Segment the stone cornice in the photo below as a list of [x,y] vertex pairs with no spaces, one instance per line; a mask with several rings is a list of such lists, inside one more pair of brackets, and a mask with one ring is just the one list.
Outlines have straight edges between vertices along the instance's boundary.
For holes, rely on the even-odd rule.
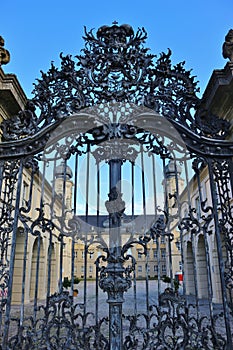
[[5,120],[5,118],[9,118],[14,115],[18,113],[19,111],[24,109],[27,99],[27,98],[15,74],[5,74],[1,67],[0,68],[0,104],[4,112],[2,116]]
[[220,70],[214,70],[203,95],[203,107],[208,110],[222,118],[227,119],[233,123],[233,102],[232,104],[233,98],[233,62],[228,62],[224,68]]

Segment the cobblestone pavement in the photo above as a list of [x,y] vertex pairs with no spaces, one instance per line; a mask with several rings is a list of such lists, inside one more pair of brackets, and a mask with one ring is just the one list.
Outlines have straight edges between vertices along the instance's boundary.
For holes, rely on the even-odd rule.
[[[147,309],[146,302],[146,281],[137,281],[136,298],[136,304],[134,301],[134,291],[131,287],[124,296],[125,301],[123,304],[123,315],[133,315],[136,307],[136,313],[139,314],[146,313]],[[91,281],[87,283],[87,311],[92,313],[95,309],[96,296],[95,289],[95,282]],[[149,305],[158,305],[158,282],[154,280],[150,280],[148,285],[149,297]],[[99,318],[106,317],[108,316],[107,294],[99,289]],[[200,313],[199,317],[206,316],[208,319],[210,314],[210,309],[209,305],[208,300],[203,299],[199,301]],[[218,319],[216,325],[216,329],[220,334],[225,333],[225,327],[224,318],[222,317]],[[78,286],[79,294],[75,301],[78,303],[83,303],[83,281]],[[222,304],[213,304],[213,312],[215,315],[223,312]],[[195,298],[190,295],[187,299],[187,303],[195,305]],[[163,292],[167,285],[161,281],[161,292]],[[191,313],[196,316],[196,309],[191,309]],[[233,332],[233,320],[231,316],[232,330]],[[180,287],[180,294],[182,294],[182,290]]]
[[[123,313],[127,315],[128,314],[132,314],[136,311],[138,313],[144,313],[147,311],[146,294],[146,281],[137,281],[136,296],[136,303],[134,297],[134,290],[132,286],[124,295]],[[87,284],[86,305],[87,305],[86,311],[95,313],[96,296],[95,281],[88,281]],[[99,295],[98,300],[99,314],[99,318],[106,317],[108,316],[108,312],[107,293],[103,292],[99,287],[98,291]],[[148,285],[149,299],[148,298],[149,305],[158,305],[158,282],[154,280],[150,280]],[[79,293],[77,297],[74,297],[74,303],[80,304],[84,304],[84,284],[82,280],[78,285],[78,289]],[[203,299],[199,301],[201,311],[203,315],[209,315],[209,308],[208,301]],[[20,315],[20,305],[13,305],[11,314],[14,318]],[[33,304],[32,303],[25,305],[25,316],[31,315],[33,311]],[[214,304],[214,313],[219,313],[224,310],[222,310],[222,305],[218,304]],[[195,304],[194,297],[188,297],[188,303]],[[161,281],[161,292],[163,292],[167,285]],[[39,304],[43,304],[44,302],[40,300]],[[180,288],[180,294],[183,292]]]
[[[138,313],[146,312],[146,282],[142,280],[143,281],[137,281],[136,296],[136,308]],[[134,298],[134,290],[132,286],[124,295],[125,302],[123,304],[123,313],[128,314],[133,313],[135,305]],[[96,298],[95,285],[95,281],[87,281],[87,311],[93,311],[95,303]],[[155,280],[150,280],[148,284],[149,304],[150,305],[158,304],[158,282]],[[108,314],[107,293],[105,293],[99,288],[98,292],[99,294],[99,303],[100,317],[107,316]],[[83,290],[85,289],[82,281],[78,286],[79,294],[77,298],[75,298],[75,302],[79,303],[83,302],[84,295]],[[199,303],[203,313],[208,315],[209,309],[208,300],[203,299],[199,301]],[[214,304],[214,311],[218,312],[222,311],[222,306],[219,304]],[[161,292],[163,292],[168,285],[161,281]],[[195,299],[191,296],[187,298],[189,303],[195,304]],[[182,294],[182,288],[179,289],[179,294]]]
[[[141,313],[146,312],[146,285],[145,281],[137,281],[136,300],[136,304],[134,301],[134,290],[132,286],[124,295],[125,302],[123,304],[123,314],[133,314],[136,306],[137,313]],[[89,281],[87,284],[87,311],[93,312],[93,307],[94,309],[96,299],[95,286],[95,282]],[[101,318],[108,315],[107,293],[106,293],[99,289],[99,317]],[[157,281],[149,281],[149,293],[150,295],[149,300],[149,304],[157,304],[158,297],[157,286]],[[83,281],[78,286],[79,294],[75,301],[79,303],[83,303]]]

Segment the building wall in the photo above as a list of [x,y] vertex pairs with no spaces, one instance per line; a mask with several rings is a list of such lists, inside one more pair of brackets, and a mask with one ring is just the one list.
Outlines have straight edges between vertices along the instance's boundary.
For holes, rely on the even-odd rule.
[[[40,233],[40,237],[35,236],[29,232],[26,233],[23,223],[19,221],[19,225],[17,234],[16,247],[15,264],[13,280],[13,285],[12,302],[17,304],[21,302],[22,294],[22,285],[25,290],[25,303],[30,302],[37,295],[38,299],[46,299],[48,284],[48,277],[49,265],[51,270],[50,285],[50,293],[58,292],[60,252],[59,230],[55,228],[52,233],[51,260],[49,256],[50,236],[49,231]],[[40,208],[41,192],[41,183],[40,178],[36,176],[33,181],[32,200],[30,210],[27,215],[31,219],[28,223],[29,228],[38,217],[38,213],[37,208]],[[71,250],[72,240],[69,236],[64,238],[63,261],[63,267],[62,276],[71,276]],[[23,178],[21,194],[20,205],[27,207],[26,203],[29,199],[29,193],[31,178],[30,172],[26,169],[23,174]],[[51,186],[45,182],[44,191],[44,219],[51,219],[51,214],[49,205],[51,202]],[[57,199],[54,204],[54,211],[58,216],[61,215],[61,210],[62,204],[61,200]],[[40,249],[39,259],[38,263],[38,248]],[[38,276],[38,285],[35,284]],[[25,277],[22,275],[25,269]],[[24,277],[26,283],[22,283]],[[40,244],[37,243],[40,238]],[[40,227],[36,228],[40,231]],[[36,271],[39,265],[38,272]]]
[[[127,254],[132,255],[135,259],[136,263],[135,270],[135,275],[137,279],[145,278],[147,273],[149,278],[158,278],[158,251],[157,244],[152,239],[148,244],[147,255],[144,254],[144,250],[141,244],[136,244],[128,250]],[[100,256],[105,254],[98,244],[91,245],[87,251],[87,266],[85,271],[85,245],[80,241],[75,242],[75,261],[74,274],[79,278],[84,278],[84,272],[86,271],[87,278],[95,279],[96,275],[96,266],[95,262]],[[162,276],[167,274],[166,257],[166,243],[164,239],[160,244],[160,272]],[[122,232],[122,245],[124,245],[130,237],[129,234]],[[102,236],[107,243],[108,239],[108,235],[107,230],[102,230]],[[101,260],[101,265],[104,264]],[[129,260],[129,264],[132,262]]]

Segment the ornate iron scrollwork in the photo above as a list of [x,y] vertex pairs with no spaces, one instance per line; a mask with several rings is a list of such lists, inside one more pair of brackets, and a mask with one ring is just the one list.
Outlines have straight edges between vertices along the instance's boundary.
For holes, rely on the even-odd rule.
[[[11,295],[0,300],[0,314],[7,308],[4,344],[10,349],[29,348],[108,349],[112,346],[118,349],[218,349],[227,348],[225,335],[218,334],[214,322],[222,319],[221,315],[210,314],[210,318],[202,316],[196,303],[197,309],[174,289],[172,265],[170,260],[170,286],[161,294],[160,283],[160,272],[167,272],[160,268],[160,260],[167,259],[159,244],[167,244],[169,250],[176,233],[180,233],[180,246],[183,255],[183,237],[193,240],[199,235],[207,239],[218,228],[224,241],[227,261],[223,272],[228,293],[232,298],[232,200],[229,185],[232,181],[229,150],[227,141],[222,152],[221,147],[229,129],[229,123],[201,109],[196,79],[186,70],[183,62],[173,66],[171,60],[171,49],[157,57],[150,54],[144,46],[147,34],[144,28],[135,32],[131,26],[115,24],[111,26],[101,26],[96,33],[85,30],[85,47],[80,55],[75,57],[61,55],[61,68],[52,67],[35,84],[33,99],[27,103],[26,108],[11,119],[2,122],[3,140],[0,151],[8,148],[13,161],[1,164],[3,187],[0,210],[1,215],[0,242],[2,258],[0,288],[3,295],[10,285],[9,245],[15,248],[18,225],[16,221],[13,228],[15,195],[18,203],[16,215],[25,236],[29,236],[37,242],[37,262],[34,255],[37,270],[33,316],[24,317],[24,301],[19,319],[10,315]],[[100,203],[97,197],[96,221],[89,220],[91,211],[88,205],[91,159],[86,160],[86,194],[85,223],[78,214],[79,182],[81,172],[78,157],[83,155],[94,156],[99,169],[100,161],[109,162],[109,200],[105,201],[108,225],[99,225],[100,213]],[[58,183],[55,171],[49,175],[50,184],[43,174],[42,191],[39,207],[33,206],[32,195],[33,179],[39,175],[41,169],[37,162],[51,155],[46,165],[54,164],[61,159],[72,162],[75,169],[74,190],[68,207],[66,200],[68,193],[66,167],[62,167],[62,182]],[[129,160],[131,169],[132,198],[138,189],[139,177],[133,169],[138,155],[141,155],[141,177],[143,205],[143,224],[136,229],[136,211],[132,199],[131,221],[123,222],[128,202],[123,200],[121,190],[121,168]],[[70,267],[73,285],[74,279],[75,243],[82,244],[84,280],[84,303],[78,303],[63,289],[63,262],[67,241],[73,256],[67,256],[72,262]],[[109,318],[87,312],[87,259],[93,245],[98,245],[100,255],[95,260],[96,270],[91,277],[96,281],[96,310],[98,310],[99,287],[108,294]],[[138,261],[144,254],[146,287],[146,310],[139,313],[135,306],[134,313],[122,317],[124,299],[129,288],[134,287],[134,299],[136,304],[136,271],[137,261],[131,249],[138,249]],[[208,203],[207,196],[202,199],[201,192],[200,175],[213,159],[215,150],[219,152],[211,165],[213,178],[220,189],[215,203]],[[40,280],[39,270],[44,269],[43,260],[40,256],[43,247],[40,239],[43,234],[47,245],[44,250],[48,256],[48,283],[45,303],[38,307],[37,287]],[[191,196],[179,187],[180,175],[175,165],[179,158],[184,163],[187,189],[195,177],[197,192],[200,196],[200,214],[193,206]],[[155,201],[151,204],[153,219],[149,229],[147,225],[145,171],[147,166],[151,168]],[[149,268],[148,259],[152,252],[158,263],[152,267],[155,273],[157,269],[158,286],[157,305],[149,301]],[[20,203],[20,181],[16,194],[15,187],[20,174],[22,180],[23,168],[29,175],[30,183],[29,198],[24,198],[24,207]],[[57,289],[50,289],[52,281],[51,272],[58,258],[60,273]],[[168,186],[166,170],[169,159],[174,159],[173,182]],[[66,118],[71,122],[67,134],[57,128]],[[148,159],[144,162],[144,153],[149,154],[152,162],[157,155],[160,162],[149,165]],[[194,173],[191,180],[188,175],[188,160],[192,161]],[[99,196],[101,172],[98,177],[90,180],[96,185]],[[8,333],[8,328],[16,322],[15,334]],[[24,267],[28,260],[26,242],[24,249]],[[227,162],[218,159],[229,151]],[[122,324],[123,320],[130,323],[128,331]],[[39,153],[47,143],[44,158]],[[183,132],[174,138],[175,128]],[[156,179],[156,173],[161,165],[161,175]],[[185,139],[184,145],[179,143],[180,135]],[[186,145],[193,153],[187,157]],[[182,205],[187,207],[187,213],[182,214]],[[54,130],[56,135],[46,143]],[[33,208],[35,217],[30,218],[30,212]],[[90,319],[96,315],[95,325]],[[14,230],[15,241],[10,241]],[[13,272],[13,257],[10,268]],[[166,119],[173,124],[163,123]],[[62,192],[56,192],[60,185]],[[226,324],[228,314],[224,314]],[[156,194],[157,187],[162,189]],[[108,330],[103,329],[107,323]],[[26,274],[22,279],[25,283]]]
[[143,27],[135,33],[131,26],[114,24],[110,26],[101,26],[95,35],[92,30],[88,32],[85,27],[85,47],[80,55],[76,56],[77,62],[69,55],[60,55],[61,61],[61,69],[56,68],[53,63],[47,73],[42,72],[41,78],[37,80],[33,91],[34,97],[27,105],[25,111],[18,113],[11,122],[7,121],[3,122],[3,140],[16,140],[20,134],[21,138],[35,134],[40,130],[53,123],[57,123],[62,120],[86,107],[90,107],[99,104],[107,104],[112,101],[114,102],[133,103],[137,105],[145,106],[159,113],[172,122],[182,125],[188,130],[192,130],[197,134],[217,138],[225,138],[229,128],[229,123],[205,112],[195,114],[201,102],[197,95],[198,89],[195,77],[191,76],[191,71],[186,70],[183,62],[173,66],[171,62],[171,49],[167,53],[162,53],[156,61],[154,55],[148,53],[148,49],[143,46],[148,35]]

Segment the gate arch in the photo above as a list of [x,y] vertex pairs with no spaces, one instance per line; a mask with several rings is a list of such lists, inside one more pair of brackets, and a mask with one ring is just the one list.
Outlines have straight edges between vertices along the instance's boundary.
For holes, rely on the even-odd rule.
[[[232,299],[232,142],[225,140],[229,131],[229,123],[202,110],[197,94],[197,84],[182,62],[172,67],[170,51],[161,54],[157,60],[143,48],[147,35],[143,28],[136,32],[128,25],[114,25],[100,27],[96,34],[85,29],[85,48],[76,65],[72,57],[61,55],[61,69],[52,66],[47,73],[43,73],[35,86],[33,99],[27,103],[26,109],[2,124],[3,140],[1,144],[1,226],[0,230],[1,258],[1,349],[103,349],[232,349],[232,321],[231,317]],[[13,278],[16,267],[17,233],[23,227],[24,238],[21,306],[17,315],[12,306]],[[33,267],[35,291],[32,307],[27,301],[24,290],[28,287],[24,272]],[[212,279],[217,260],[221,293],[218,304],[214,298]],[[201,294],[199,267],[204,258],[206,269],[206,295]],[[214,240],[216,244],[216,254],[214,262],[210,251]],[[32,240],[34,244],[32,261],[27,259]],[[26,189],[24,180],[25,172],[28,180]],[[222,250],[222,236],[226,242]],[[79,288],[78,296],[73,292]]]

